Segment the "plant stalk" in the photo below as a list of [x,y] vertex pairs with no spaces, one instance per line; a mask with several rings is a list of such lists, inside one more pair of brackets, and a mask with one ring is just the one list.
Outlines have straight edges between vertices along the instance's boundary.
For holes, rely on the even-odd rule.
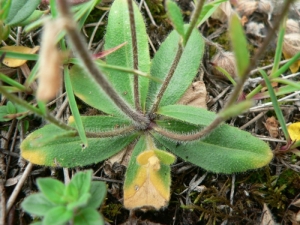
[[193,13],[191,19],[188,29],[185,34],[184,43],[183,41],[183,45],[184,47],[187,43],[194,28],[196,27],[198,19],[202,10],[203,6],[205,2],[205,0],[198,0]]
[[[132,44],[133,63],[133,66],[134,70],[138,70],[138,50],[136,33],[135,20],[134,15],[134,11],[133,7],[132,0],[127,0],[128,4],[129,15],[130,23],[131,36]],[[141,111],[140,101],[139,96],[139,85],[138,80],[139,82],[139,78],[135,73],[134,75],[134,98],[135,106],[136,110]]]
[[87,47],[81,37],[77,29],[76,30],[76,25],[73,19],[70,11],[68,2],[65,0],[56,1],[63,20],[64,26],[66,30],[73,47],[74,47],[85,68],[89,73],[90,75],[98,84],[111,99],[124,113],[126,115],[141,129],[145,129],[149,124],[149,119],[141,113],[133,110],[131,108],[119,95],[113,88],[102,73],[99,70],[93,60],[91,55],[87,49]]

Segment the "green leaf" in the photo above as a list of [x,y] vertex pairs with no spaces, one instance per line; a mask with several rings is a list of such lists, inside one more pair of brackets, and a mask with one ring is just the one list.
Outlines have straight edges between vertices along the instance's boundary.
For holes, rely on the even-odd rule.
[[88,202],[87,204],[87,208],[88,207],[96,209],[101,205],[104,200],[104,199],[106,195],[106,185],[104,182],[98,181],[92,181],[90,191],[91,197]]
[[[128,42],[125,46],[109,55],[105,58],[108,65],[114,65],[133,69],[132,41],[131,36],[129,15],[127,1],[121,0],[115,0],[111,7],[108,19],[108,24],[106,29],[105,42],[105,50],[113,48],[125,42]],[[135,24],[137,40],[138,60],[138,70],[139,70],[145,73],[149,73],[150,67],[150,61],[148,41],[146,30],[143,18],[135,3],[133,1]],[[109,71],[108,78],[116,90],[129,104],[134,105],[133,88],[133,76],[129,73],[116,70],[114,71]],[[139,77],[139,86],[140,100],[142,109],[145,113],[145,104],[147,96],[149,82],[149,78]],[[116,36],[116,30],[118,33]]]
[[78,214],[77,213],[74,219],[74,225],[104,225],[104,221],[102,217],[95,209],[91,208],[85,208],[81,210],[80,210]]
[[21,207],[27,212],[34,215],[39,216],[44,216],[56,205],[51,202],[41,193],[36,193],[38,194],[31,194],[30,196],[26,197],[24,201],[21,203]]
[[78,200],[75,201],[68,204],[67,207],[68,210],[72,210],[72,211],[77,209],[81,207],[85,207],[87,205],[88,201],[91,197],[91,194],[87,193],[86,193],[82,195],[81,195]]
[[76,124],[76,128],[79,134],[81,140],[86,147],[88,144],[88,143],[84,128],[76,101],[75,99],[69,73],[69,69],[66,67],[64,67],[64,76],[65,86],[68,98],[71,111],[74,117],[75,122]]
[[207,3],[204,5],[200,15],[198,19],[197,25],[198,27],[203,23],[212,15],[222,2],[225,2],[229,0],[218,0],[220,1],[216,1]]
[[[192,33],[188,42],[184,49],[182,56],[179,62],[177,67],[160,103],[160,107],[167,105],[174,104],[178,101],[185,92],[192,82],[198,71],[202,57],[204,49],[204,42],[199,32],[195,29]],[[159,79],[164,80],[168,73],[174,60],[176,53],[178,49],[178,44],[180,37],[176,31],[173,31],[162,44],[159,49],[155,55],[151,65],[151,76],[157,77]],[[150,81],[149,92],[147,102],[147,108],[149,109],[153,103],[162,85],[156,82]]]
[[4,117],[8,115],[7,109],[7,106],[0,106],[0,122],[8,121],[12,119],[8,118],[6,118]]
[[8,16],[7,15],[6,21],[5,21],[7,25],[16,25],[21,22],[23,21],[31,15],[40,3],[40,0],[30,0],[32,1],[24,0],[12,0],[12,1]]
[[100,4],[101,0],[94,0],[90,1],[83,3],[79,5],[79,9],[77,13],[76,11],[75,17],[74,15],[76,21],[78,21],[79,28],[81,29],[83,26],[86,20],[90,14],[91,12],[97,4]]
[[274,155],[266,143],[246,132],[225,124],[220,126],[213,131],[206,137],[200,140],[180,144],[176,141],[173,141],[153,132],[154,138],[164,146],[170,150],[170,151],[184,160],[192,163],[207,170],[212,172],[229,174],[237,172],[243,172],[252,169],[256,169],[268,164]]
[[0,11],[1,9],[0,13],[1,11],[0,16],[0,20],[5,20],[7,17],[9,13],[11,5],[12,0],[2,0],[0,3]]
[[[127,118],[121,117],[117,117],[101,115],[102,116],[82,116],[81,118],[83,123],[85,127],[86,132],[92,132],[97,133],[107,131],[111,131],[132,125],[130,121],[127,120]],[[69,118],[69,122],[68,125],[75,127],[76,125],[73,117],[72,116]]]
[[45,11],[35,10],[34,11],[28,18],[25,19],[25,20],[18,23],[18,26],[25,26],[30,24],[36,21],[42,17],[45,13]]
[[261,75],[262,75],[268,89],[274,110],[276,114],[278,120],[281,126],[281,128],[287,141],[290,141],[290,138],[286,124],[283,114],[281,110],[278,102],[274,91],[271,83],[268,77],[268,76],[265,71],[261,70],[260,71]]
[[208,126],[217,116],[216,114],[212,112],[202,108],[197,108],[192,106],[182,105],[167,105],[169,106],[165,106],[158,109],[157,114],[165,116],[179,120],[185,122],[196,125],[204,126]]
[[[274,90],[276,96],[284,95],[290,93],[292,93],[296,91],[299,91],[299,87],[298,89],[297,85],[300,85],[300,82],[294,82],[294,84],[293,86],[289,85],[282,86]],[[253,96],[253,99],[257,100],[267,98],[271,97],[270,96],[268,91],[264,91],[266,92],[259,93]]]
[[[23,141],[21,145],[22,157],[35,164],[41,165],[54,166],[68,167],[83,166],[99,162],[106,159],[120,151],[136,138],[136,133],[116,137],[102,138],[88,138],[89,146],[85,148],[82,148],[82,143],[79,137],[71,133],[73,132],[67,132],[53,125],[47,125],[42,128],[32,133]],[[94,124],[94,127],[89,127],[85,125],[87,132],[88,130],[97,131],[101,129],[100,124]],[[112,130],[115,127],[111,127]]]
[[57,204],[61,204],[65,203],[65,200],[63,198],[63,196],[65,191],[65,187],[63,183],[59,181],[52,178],[40,178],[38,179],[37,180],[37,184],[39,188],[39,189],[50,202]]
[[71,184],[75,186],[78,191],[78,197],[89,192],[91,186],[92,170],[89,170],[87,171],[76,173],[72,179],[69,184]]
[[4,50],[0,50],[0,55],[1,55],[5,53],[6,54],[5,57],[8,58],[20,59],[27,60],[32,60],[37,61],[38,59],[38,55],[36,54],[31,54],[16,52]]
[[70,220],[73,216],[73,212],[66,209],[66,207],[62,206],[57,206],[49,211],[44,218],[43,223],[43,225],[54,225],[52,224],[59,225],[63,225]]
[[176,3],[171,0],[167,0],[166,4],[168,16],[173,24],[173,25],[175,29],[179,34],[182,37],[184,37],[184,24],[182,16],[180,9],[177,5]]
[[89,105],[104,112],[108,114],[117,115],[123,115],[123,114],[120,110],[112,101],[97,83],[94,82],[86,73],[84,69],[77,65],[75,65],[71,68],[70,73],[70,77],[73,89],[74,92],[76,96]]
[[239,76],[246,75],[244,74],[250,62],[249,52],[247,48],[247,41],[245,36],[244,31],[239,18],[237,14],[233,14],[230,21],[229,26],[229,33],[231,42],[235,56],[237,68],[237,72]]
[[14,104],[10,101],[8,101],[7,104],[7,110],[8,114],[14,114],[18,111],[17,110]]

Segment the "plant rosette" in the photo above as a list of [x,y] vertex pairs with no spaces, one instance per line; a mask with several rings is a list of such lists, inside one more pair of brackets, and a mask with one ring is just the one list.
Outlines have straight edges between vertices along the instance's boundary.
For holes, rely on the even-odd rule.
[[[136,4],[133,2],[134,22],[134,30],[132,30],[127,0],[115,0],[110,9],[105,37],[105,51],[125,43],[124,46],[106,56],[106,62],[96,60],[96,64],[122,101],[137,114],[140,118],[131,117],[113,101],[109,95],[82,67],[82,63],[77,63],[68,71],[72,87],[76,96],[89,105],[105,113],[105,115],[80,117],[86,137],[86,144],[80,136],[78,119],[71,116],[67,125],[74,130],[65,130],[53,124],[49,124],[31,133],[21,144],[22,157],[37,165],[68,167],[85,166],[105,160],[119,152],[129,145],[135,145],[125,177],[124,190],[124,206],[129,209],[143,207],[159,209],[167,205],[170,197],[170,187],[171,181],[170,166],[175,160],[175,155],[206,170],[216,173],[230,174],[259,168],[268,164],[274,155],[266,143],[246,132],[226,124],[222,124],[204,137],[193,138],[213,121],[217,118],[216,114],[201,108],[177,104],[194,79],[200,66],[204,49],[204,39],[196,28],[190,29],[192,25],[183,23],[181,14],[171,12],[169,15],[176,29],[170,33],[161,45],[154,58],[150,59],[147,35],[143,18]],[[174,9],[178,12],[176,4],[171,4],[170,10]],[[152,148],[148,147],[152,142]]]

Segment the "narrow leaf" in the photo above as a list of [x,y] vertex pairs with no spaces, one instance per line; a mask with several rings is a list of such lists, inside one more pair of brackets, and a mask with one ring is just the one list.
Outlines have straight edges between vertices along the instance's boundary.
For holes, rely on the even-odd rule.
[[281,126],[283,132],[287,141],[291,140],[290,139],[286,124],[286,123],[281,110],[278,102],[274,91],[271,83],[269,79],[267,74],[262,70],[260,70],[260,72],[264,79],[269,92],[272,103],[273,106],[278,120]]
[[240,76],[244,75],[245,71],[248,66],[250,62],[249,53],[247,47],[247,43],[245,35],[239,18],[237,14],[233,14],[230,21],[229,29],[229,33],[233,50],[235,55],[237,68],[238,76]]
[[[39,46],[33,47],[35,48],[30,48],[22,46],[3,46],[5,47],[1,47],[0,50],[6,52],[6,55],[3,61],[3,64],[9,67],[18,67],[24,64],[26,61],[31,59],[31,57],[24,59],[27,55],[33,54],[39,50]],[[14,56],[16,57],[10,57],[10,55]]]
[[25,0],[12,0],[12,1],[8,15],[5,22],[6,22],[7,25],[17,25],[18,23],[23,21],[31,15],[40,3],[40,0],[33,0],[29,1]]
[[198,108],[190,106],[184,105],[167,105],[169,106],[165,106],[158,109],[157,114],[165,116],[179,120],[196,125],[207,126],[218,116],[216,114],[212,112],[202,108]]
[[176,3],[171,0],[167,0],[166,4],[167,8],[168,17],[169,17],[175,29],[183,39],[184,36],[184,24],[182,16],[180,9],[177,5]]
[[76,124],[76,128],[79,134],[81,140],[85,146],[88,146],[88,143],[84,128],[79,111],[77,105],[74,95],[72,86],[69,73],[69,69],[66,67],[64,67],[64,76],[65,86],[68,98],[71,111],[74,117],[75,122]]
[[[189,87],[197,73],[201,61],[204,48],[204,42],[198,30],[194,29],[190,37],[188,42],[185,47],[181,58],[178,64],[171,80],[166,90],[160,103],[160,107],[176,103],[181,97],[185,92],[185,90]],[[162,44],[157,52],[154,57],[152,61],[150,75],[156,77],[161,80],[164,80],[168,73],[174,60],[176,53],[178,49],[178,44],[180,37],[176,31],[173,31]],[[150,81],[150,84],[147,102],[147,108],[149,109],[153,103],[160,89],[161,84],[156,82]]]
[[[108,19],[108,24],[105,37],[105,51],[127,41],[127,45],[106,57],[107,64],[134,69],[133,65],[132,44],[130,29],[130,22],[127,1],[121,0],[115,0],[111,7]],[[143,18],[138,9],[137,5],[133,3],[137,41],[138,59],[138,70],[145,73],[149,73],[150,67],[150,61],[148,41],[146,30]],[[129,104],[134,105],[133,92],[133,76],[127,73],[116,70],[117,71],[109,71],[108,78],[117,91]],[[149,79],[143,77],[139,77],[139,88],[141,107],[144,112],[145,110],[145,104],[147,96],[149,81]],[[116,35],[116,31],[119,33]]]

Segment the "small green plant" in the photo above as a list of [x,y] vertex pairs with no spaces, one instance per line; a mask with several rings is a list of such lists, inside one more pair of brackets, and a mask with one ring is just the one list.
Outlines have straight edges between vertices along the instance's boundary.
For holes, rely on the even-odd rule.
[[42,218],[42,222],[35,222],[34,224],[52,225],[54,224],[58,225],[71,224],[78,225],[95,224],[99,225],[104,224],[103,218],[97,210],[103,201],[106,195],[106,186],[104,182],[98,181],[92,181],[92,170],[83,172],[79,172],[74,175],[70,182],[66,185],[52,178],[41,178],[37,179],[37,185],[41,193],[30,194],[21,204],[22,208],[27,212],[31,214]]
[[[83,166],[99,162],[112,156],[133,143],[133,152],[126,172],[124,186],[124,206],[129,209],[147,207],[159,209],[167,205],[170,198],[170,166],[176,159],[174,155],[212,172],[229,174],[259,168],[268,164],[274,155],[266,143],[246,132],[223,123],[228,118],[238,115],[249,108],[253,102],[247,100],[236,104],[236,100],[245,80],[250,61],[245,39],[238,16],[232,16],[230,30],[233,40],[233,48],[237,57],[237,67],[240,80],[235,87],[234,94],[225,108],[218,115],[201,108],[177,104],[196,76],[201,62],[204,49],[204,41],[196,26],[204,15],[200,12],[205,1],[199,1],[196,5],[190,24],[184,24],[179,8],[173,1],[167,1],[168,15],[175,29],[170,33],[152,59],[150,59],[147,35],[143,18],[135,3],[130,0],[115,0],[110,9],[105,38],[105,51],[110,51],[120,45],[125,45],[107,55],[105,61],[92,58],[78,32],[66,1],[57,1],[60,14],[55,13],[55,4],[52,0],[52,14],[58,16],[53,27],[60,25],[66,32],[78,58],[64,59],[64,79],[71,110],[73,115],[66,124],[53,118],[47,110],[43,101],[38,101],[37,107],[19,99],[0,86],[0,91],[12,101],[47,119],[51,123],[31,133],[21,144],[22,157],[35,164],[50,166],[70,167]],[[41,49],[39,64],[40,88],[43,77],[59,72],[61,59],[52,36],[46,40]],[[89,105],[103,112],[103,115],[93,116],[80,116],[75,100],[74,94]],[[62,51],[68,52],[60,32],[57,36]],[[49,87],[53,80],[50,75],[50,82],[45,84]],[[99,1],[92,1],[95,5]],[[45,93],[46,88],[40,92]]]

